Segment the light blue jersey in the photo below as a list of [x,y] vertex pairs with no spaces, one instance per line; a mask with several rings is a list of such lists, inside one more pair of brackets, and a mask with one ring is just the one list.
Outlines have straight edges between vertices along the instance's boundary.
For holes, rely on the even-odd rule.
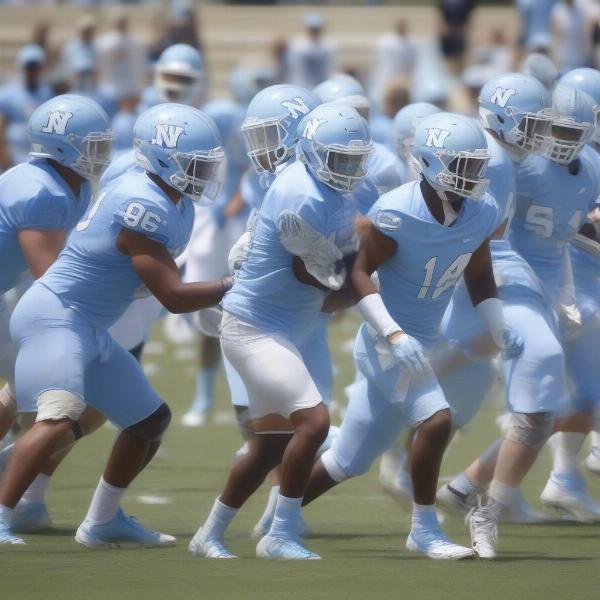
[[419,182],[414,181],[382,196],[369,212],[368,217],[381,232],[395,241],[397,245],[397,252],[378,268],[380,291],[387,309],[403,330],[426,345],[434,342],[440,334],[440,323],[455,287],[472,255],[498,226],[499,213],[493,197],[487,193],[480,201],[465,199],[458,217],[450,228],[440,224],[431,214],[422,195]]
[[[103,189],[129,170],[137,166],[134,149],[129,150],[119,154],[114,157],[102,175],[100,179],[99,189]],[[139,166],[138,169],[142,170]]]
[[361,214],[366,215],[370,209],[382,194],[386,193],[406,182],[407,178],[406,166],[395,154],[382,144],[374,142],[373,151],[368,157],[367,177],[360,182],[352,193],[358,209]]
[[285,249],[279,238],[278,219],[283,211],[293,211],[320,233],[333,240],[338,247],[343,248],[349,245],[353,235],[353,227],[356,210],[354,202],[316,180],[301,162],[295,162],[285,168],[275,179],[264,199],[254,231],[252,243],[248,258],[242,267],[232,289],[225,297],[223,304],[224,309],[266,332],[282,333],[294,341],[299,341],[316,322],[326,293],[315,287],[303,284],[295,277],[293,270],[293,255]]
[[6,126],[5,134],[14,164],[26,161],[29,150],[29,140],[27,130],[28,119],[36,108],[51,98],[53,94],[49,85],[43,83],[34,91],[30,91],[21,83],[10,83],[0,87],[0,116],[4,119]]
[[63,302],[82,314],[99,329],[109,328],[122,314],[134,297],[148,293],[128,256],[119,251],[116,244],[117,238],[122,229],[130,229],[164,245],[175,258],[182,253],[190,238],[194,212],[192,201],[184,196],[175,205],[144,171],[133,169],[104,188],[84,219],[78,223],[66,246],[55,263],[39,281],[61,298]]
[[581,226],[588,212],[596,202],[600,184],[600,176],[587,152],[582,152],[578,160],[567,167],[538,156],[530,156],[519,163],[516,173],[517,193],[516,212],[511,231],[511,239],[513,246],[529,263],[545,286],[553,303],[558,305],[563,284],[565,260],[568,256],[568,245]]
[[18,231],[26,229],[53,230],[70,231],[87,210],[91,194],[91,185],[86,182],[82,184],[79,196],[75,196],[70,187],[46,159],[34,159],[14,167],[0,176],[0,257],[0,294],[14,287],[22,276],[29,270],[18,239]]

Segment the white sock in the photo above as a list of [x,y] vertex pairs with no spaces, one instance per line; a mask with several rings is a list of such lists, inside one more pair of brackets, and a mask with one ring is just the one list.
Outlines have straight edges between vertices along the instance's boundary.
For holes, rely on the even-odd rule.
[[269,495],[267,504],[265,510],[263,514],[259,520],[259,522],[264,521],[271,521],[274,515],[276,509],[277,499],[279,494],[280,486],[272,486]]
[[226,529],[239,511],[238,509],[230,507],[221,502],[219,498],[217,498],[214,503],[210,513],[201,529],[202,529],[202,535],[204,539],[211,538],[215,538],[219,539],[223,536]]
[[578,455],[587,434],[572,432],[557,432],[550,437],[548,441],[548,445],[551,451],[553,462],[553,467],[552,472],[556,474],[563,474],[578,473],[578,465],[577,463]]
[[477,485],[472,482],[463,471],[448,484],[451,488],[464,495],[477,494],[481,493],[482,489]]
[[117,513],[121,500],[127,488],[119,488],[107,483],[103,478],[101,478],[92,499],[86,518],[92,525],[97,525],[106,523],[114,518]]
[[0,524],[8,525],[9,526],[11,522],[14,511],[14,509],[8,507],[0,504]]
[[278,494],[274,517],[269,533],[270,536],[281,538],[292,538],[297,536],[298,528],[298,523],[301,511],[302,498],[291,498]]
[[487,494],[491,499],[500,504],[502,508],[511,506],[513,504],[518,492],[518,487],[513,487],[507,484],[501,482],[495,479],[493,479],[488,489]]
[[429,505],[424,505],[413,503],[412,522],[412,528],[434,527],[438,527],[439,525],[437,517],[435,504]]
[[593,430],[591,434],[592,446],[594,448],[600,448],[600,431],[594,430]]
[[45,493],[50,481],[50,476],[40,473],[25,492],[22,497],[22,502],[39,503],[43,503],[45,499]]

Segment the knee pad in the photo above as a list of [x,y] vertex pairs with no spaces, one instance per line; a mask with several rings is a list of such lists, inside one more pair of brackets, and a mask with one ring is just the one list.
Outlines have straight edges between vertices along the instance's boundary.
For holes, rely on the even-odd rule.
[[339,427],[331,425],[329,429],[327,437],[323,443],[319,448],[317,452],[317,457],[321,457],[324,453],[332,447],[335,441],[340,435],[340,431]]
[[512,413],[509,424],[504,437],[508,440],[525,445],[534,450],[540,450],[543,446],[550,435],[552,430],[553,418],[553,413],[547,412],[539,413]]
[[171,410],[167,404],[163,403],[157,410],[144,420],[127,428],[128,431],[145,440],[151,442],[159,442],[170,423],[172,416]]
[[87,406],[80,397],[73,393],[65,390],[48,390],[39,395],[37,401],[38,410],[36,422],[48,420],[59,420],[68,419],[72,421],[78,421]]
[[4,410],[14,418],[17,412],[17,404],[13,393],[8,383],[6,383],[0,390],[0,407]]
[[330,448],[321,455],[320,459],[324,467],[331,479],[339,483],[349,478],[349,476],[339,464],[335,457],[332,449]]

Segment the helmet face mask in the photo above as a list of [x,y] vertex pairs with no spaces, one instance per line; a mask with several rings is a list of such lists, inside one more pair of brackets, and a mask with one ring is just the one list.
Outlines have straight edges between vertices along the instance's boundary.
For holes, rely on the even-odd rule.
[[202,83],[199,75],[188,73],[180,73],[173,71],[163,70],[158,70],[155,76],[155,83],[162,100],[169,102],[176,102],[193,105],[199,100],[201,92]]
[[570,118],[558,117],[554,119],[552,126],[552,143],[546,151],[545,156],[549,159],[559,164],[566,165],[574,161],[593,134],[594,128],[591,123],[580,123]]
[[113,138],[112,132],[93,132],[84,137],[80,145],[85,149],[78,160],[70,167],[83,177],[87,179],[95,180],[100,177],[110,162],[112,150]]
[[356,144],[355,146],[329,145],[314,143],[314,153],[318,163],[315,173],[318,179],[338,191],[345,192],[351,192],[356,185],[367,175],[368,156],[372,150],[372,144]]
[[220,190],[223,178],[223,170],[225,155],[222,149],[218,148],[208,153],[203,152],[193,153],[174,153],[170,156],[179,169],[169,176],[170,185],[194,201],[199,201],[203,198],[214,202]]
[[285,114],[279,117],[274,117],[270,119],[261,119],[248,118],[244,121],[242,128],[248,152],[247,153],[258,172],[275,172],[278,166],[287,160],[292,155],[292,149],[287,146],[284,141],[289,132],[289,115]]
[[443,165],[443,169],[437,174],[437,185],[431,184],[435,188],[454,193],[462,197],[478,200],[484,195],[488,187],[489,179],[483,178],[491,155],[486,149],[471,151],[447,152],[439,152],[435,154]]

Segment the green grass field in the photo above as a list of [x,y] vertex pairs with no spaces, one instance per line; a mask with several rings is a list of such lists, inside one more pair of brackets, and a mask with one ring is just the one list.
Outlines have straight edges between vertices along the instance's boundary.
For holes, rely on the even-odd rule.
[[[155,353],[157,344],[152,344],[144,360],[155,384],[174,410],[175,418],[164,442],[164,454],[152,463],[127,494],[124,507],[151,526],[179,537],[175,549],[89,551],[73,542],[74,531],[84,515],[115,433],[109,426],[79,444],[56,475],[48,497],[56,529],[45,535],[27,536],[27,547],[0,547],[0,599],[109,598],[179,599],[204,598],[211,600],[325,598],[333,600],[342,599],[509,599],[596,600],[600,598],[600,527],[566,524],[539,526],[503,526],[500,531],[500,556],[495,562],[473,561],[439,563],[408,553],[404,546],[410,523],[408,512],[379,489],[375,469],[366,476],[343,485],[309,507],[305,514],[314,536],[308,543],[323,556],[323,561],[306,563],[276,563],[256,560],[249,532],[265,505],[266,486],[249,502],[231,528],[228,542],[242,558],[236,561],[213,561],[194,559],[187,553],[187,544],[218,494],[240,438],[230,412],[224,378],[219,380],[215,422],[201,430],[184,428],[177,424],[192,395],[194,357],[192,348],[176,348],[162,341],[163,353]],[[497,410],[492,400],[485,405],[475,423],[450,446],[442,475],[453,475],[498,434],[493,422]],[[357,323],[349,318],[333,327],[332,342],[338,368],[336,398],[343,402],[343,386],[351,381],[353,373],[349,344]],[[526,496],[536,504],[547,472],[548,458],[545,453],[525,484]],[[444,526],[455,540],[468,544],[468,535],[460,519],[448,518]],[[600,498],[600,477],[590,483],[595,496]],[[143,503],[143,496],[161,498],[166,504]]]

